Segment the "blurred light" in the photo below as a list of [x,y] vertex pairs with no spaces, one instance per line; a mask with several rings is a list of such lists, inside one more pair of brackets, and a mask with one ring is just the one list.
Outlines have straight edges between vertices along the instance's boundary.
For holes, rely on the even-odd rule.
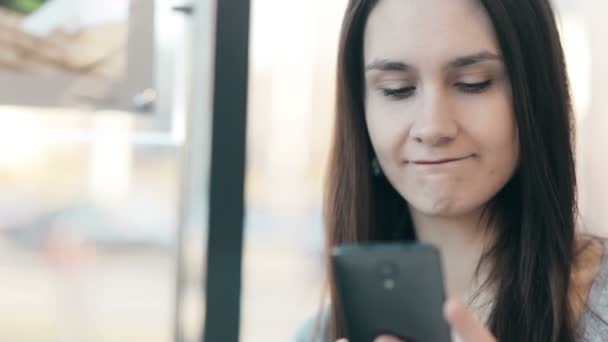
[[18,107],[0,107],[0,120],[3,122],[0,126],[0,167],[11,167],[18,166],[33,160],[37,159],[41,152],[39,147],[41,144],[41,128],[38,126],[34,116],[29,112]]
[[97,137],[91,144],[89,171],[89,185],[93,199],[100,204],[111,204],[126,197],[129,191],[130,179],[133,159],[130,141],[130,136],[132,129],[133,116],[126,116],[121,113],[115,114],[104,112],[102,116],[95,117],[93,121],[93,130]]
[[[269,152],[270,170],[278,168],[289,173],[304,170],[308,159],[308,151],[310,143],[307,138],[310,130],[310,126],[314,85],[313,81],[315,57],[314,51],[315,46],[314,35],[314,16],[310,2],[302,2],[298,5],[283,3],[280,13],[292,15],[276,16],[283,20],[276,20],[278,27],[289,27],[289,30],[280,30],[274,34],[276,59],[273,68],[271,83],[271,111]],[[293,177],[289,174],[282,176]],[[300,15],[293,15],[296,11]]]
[[53,0],[47,2],[40,8],[25,19],[22,24],[23,31],[35,36],[44,37],[50,34],[60,28],[70,33],[75,33],[85,28],[92,27],[99,25],[116,22],[122,22],[127,20],[129,11],[129,0],[106,0],[102,2],[95,0]]
[[569,15],[562,18],[561,27],[561,33],[564,47],[566,63],[571,84],[570,84],[573,100],[575,118],[578,124],[583,122],[588,113],[591,99],[591,50],[588,30],[583,16],[577,15]]

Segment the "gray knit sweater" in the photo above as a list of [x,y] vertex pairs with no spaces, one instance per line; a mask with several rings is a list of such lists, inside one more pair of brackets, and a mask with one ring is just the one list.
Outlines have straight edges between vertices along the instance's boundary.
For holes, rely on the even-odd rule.
[[[577,342],[608,342],[608,242],[606,242],[602,259],[600,269],[593,283],[587,299],[587,304],[583,312],[579,317],[577,324]],[[294,337],[294,342],[329,342],[328,325],[328,310],[324,310],[320,319],[312,318],[305,322],[300,328]],[[320,329],[316,329],[317,322],[321,325]],[[320,336],[316,336],[318,331]]]

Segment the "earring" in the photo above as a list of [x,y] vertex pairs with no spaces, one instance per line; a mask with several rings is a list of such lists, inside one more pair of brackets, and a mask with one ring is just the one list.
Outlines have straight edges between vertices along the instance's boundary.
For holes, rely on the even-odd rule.
[[376,157],[374,157],[371,162],[371,166],[372,174],[376,177],[380,177],[378,176],[382,175],[382,171],[378,161]]

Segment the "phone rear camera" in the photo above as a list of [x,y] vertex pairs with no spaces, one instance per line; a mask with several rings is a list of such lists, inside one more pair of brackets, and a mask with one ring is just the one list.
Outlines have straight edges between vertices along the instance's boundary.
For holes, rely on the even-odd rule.
[[391,262],[381,262],[378,266],[378,273],[381,278],[388,279],[386,278],[391,279],[397,276],[397,268],[395,264]]
[[390,290],[394,289],[395,285],[395,281],[392,279],[385,279],[383,285],[386,290]]

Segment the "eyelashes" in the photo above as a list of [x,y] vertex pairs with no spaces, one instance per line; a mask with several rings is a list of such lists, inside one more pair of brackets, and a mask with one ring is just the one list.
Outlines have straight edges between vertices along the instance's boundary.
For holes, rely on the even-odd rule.
[[385,97],[389,97],[395,99],[403,99],[411,96],[412,95],[416,88],[415,86],[408,86],[410,87],[392,88],[382,88],[381,90],[383,94]]
[[[454,85],[458,90],[466,94],[477,94],[482,93],[492,86],[493,80],[486,80],[486,81],[474,83],[457,82]],[[380,90],[383,96],[387,97],[393,100],[399,100],[408,98],[414,95],[417,86],[407,86],[407,87],[393,88],[381,88]]]
[[489,88],[492,83],[492,80],[487,80],[487,81],[476,83],[457,83],[455,84],[461,91],[469,93],[479,93],[484,91],[488,88]]

